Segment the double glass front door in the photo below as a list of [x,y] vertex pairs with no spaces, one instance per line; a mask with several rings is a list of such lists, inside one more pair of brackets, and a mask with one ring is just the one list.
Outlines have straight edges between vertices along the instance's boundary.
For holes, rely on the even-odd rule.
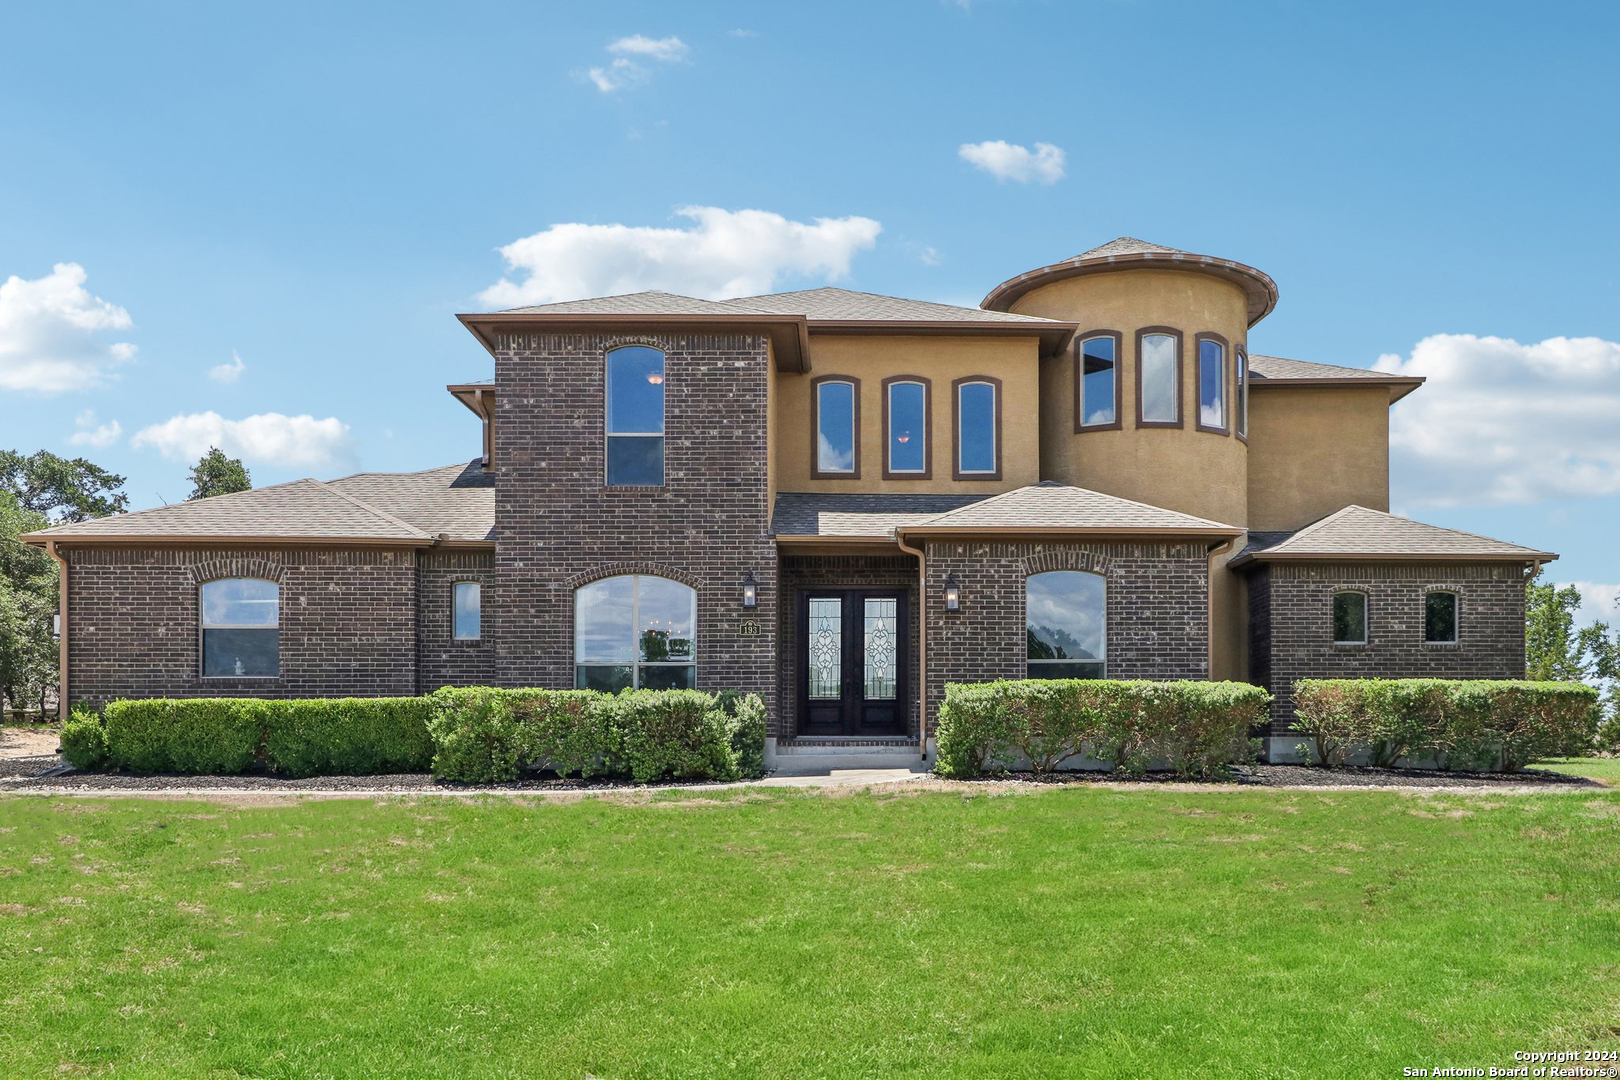
[[906,734],[908,615],[905,593],[889,590],[802,590],[798,598],[799,657],[799,734],[809,736],[877,736]]

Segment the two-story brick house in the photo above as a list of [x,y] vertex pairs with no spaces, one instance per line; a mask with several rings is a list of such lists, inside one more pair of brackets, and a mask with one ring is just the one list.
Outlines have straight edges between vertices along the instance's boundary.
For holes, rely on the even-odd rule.
[[1248,353],[1248,333],[1277,303],[1273,280],[1243,264],[1122,239],[1001,283],[974,309],[827,288],[717,302],[649,292],[460,317],[494,360],[494,379],[448,387],[483,423],[482,455],[470,463],[416,473],[311,480],[45,530],[29,537],[63,563],[63,653],[69,699],[96,702],[123,696],[409,694],[449,684],[733,689],[765,695],[772,709],[771,754],[881,752],[913,761],[926,745],[946,683],[1029,676],[1252,679],[1276,692],[1270,749],[1291,750],[1289,686],[1297,677],[1343,675],[1522,676],[1524,582],[1550,554],[1388,515],[1388,409],[1422,380]]

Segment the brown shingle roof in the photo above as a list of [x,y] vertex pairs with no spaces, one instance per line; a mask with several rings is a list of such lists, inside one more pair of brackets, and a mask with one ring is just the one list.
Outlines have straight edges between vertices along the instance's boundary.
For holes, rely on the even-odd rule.
[[131,541],[178,542],[230,539],[281,542],[302,540],[330,542],[428,544],[444,532],[450,540],[482,541],[492,538],[494,517],[493,478],[475,462],[404,474],[359,474],[325,483],[307,479],[152,509],[52,527],[24,537],[34,543],[52,540],[127,542]]
[[776,497],[770,532],[779,536],[857,537],[892,538],[895,528],[916,524],[984,498],[980,496],[930,495],[907,494],[780,493]]
[[720,302],[727,308],[740,313],[801,314],[811,321],[916,321],[1051,324],[1056,321],[1038,317],[903,298],[831,287],[739,298]]
[[1334,383],[1339,384],[1364,382],[1370,385],[1386,385],[1390,387],[1390,399],[1392,403],[1408,394],[1424,383],[1423,377],[1401,376],[1369,369],[1327,364],[1256,354],[1249,354],[1249,368],[1254,386],[1273,385],[1308,385],[1314,382]]
[[1458,530],[1439,527],[1353,504],[1293,533],[1251,533],[1249,546],[1232,562],[1287,560],[1330,561],[1337,559],[1358,561],[1383,560],[1422,561],[1549,561],[1558,557],[1554,554]]
[[635,293],[591,298],[506,309],[504,313],[516,314],[731,314],[730,310],[718,302],[659,291],[644,291]]

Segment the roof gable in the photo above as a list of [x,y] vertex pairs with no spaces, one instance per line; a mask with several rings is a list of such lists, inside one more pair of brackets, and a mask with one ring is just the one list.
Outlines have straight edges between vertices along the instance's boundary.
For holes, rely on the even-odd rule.
[[1290,534],[1253,534],[1251,545],[1236,560],[1313,560],[1354,559],[1361,562],[1376,559],[1464,561],[1549,561],[1556,558],[1554,554],[1458,530],[1431,525],[1353,504]]

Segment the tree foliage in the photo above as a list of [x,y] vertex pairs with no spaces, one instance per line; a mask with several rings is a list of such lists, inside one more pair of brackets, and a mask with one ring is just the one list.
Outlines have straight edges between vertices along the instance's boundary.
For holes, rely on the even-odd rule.
[[105,470],[83,458],[65,459],[43,450],[26,456],[16,451],[0,450],[0,491],[10,491],[23,510],[45,515],[53,523],[78,522],[125,511],[129,498],[121,489],[125,482],[124,477]]
[[45,514],[24,509],[13,492],[0,490],[0,709],[38,708],[43,711],[46,692],[56,684],[57,648],[51,632],[52,618],[57,609],[57,566],[43,551],[19,543],[17,536],[47,526]]
[[1528,586],[1526,612],[1526,677],[1531,680],[1572,682],[1604,677],[1610,674],[1616,661],[1613,643],[1608,640],[1609,626],[1601,622],[1576,630],[1575,615],[1583,601],[1576,586],[1543,584],[1540,572]]
[[249,473],[241,459],[228,457],[218,447],[210,447],[188,474],[194,488],[186,499],[190,501],[220,495],[250,490],[252,486]]

